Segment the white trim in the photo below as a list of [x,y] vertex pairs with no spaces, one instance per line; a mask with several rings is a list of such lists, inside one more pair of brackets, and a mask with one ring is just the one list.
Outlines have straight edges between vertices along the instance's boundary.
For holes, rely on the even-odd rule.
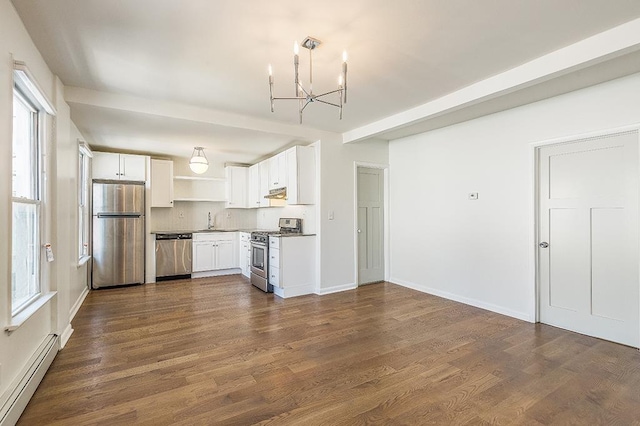
[[358,168],[360,167],[383,170],[383,238],[384,274],[384,279],[388,282],[390,275],[390,239],[389,200],[390,196],[389,185],[389,164],[354,161],[354,208],[353,212],[354,216],[354,279],[357,286],[359,281],[358,248],[358,235],[357,231],[358,227],[358,187],[357,183],[358,173]]
[[[199,272],[192,272],[191,277],[192,279],[199,278],[221,276],[238,274],[242,276],[242,272],[241,268],[231,268],[229,269],[215,270]],[[159,281],[156,279],[156,284],[168,283],[172,282],[169,280],[161,280]]]
[[71,322],[84,302],[84,301],[89,293],[89,289],[85,287],[82,293],[74,304],[71,308],[69,312],[69,322]]
[[538,183],[538,177],[539,161],[538,157],[539,149],[546,146],[558,144],[578,142],[582,140],[617,134],[627,132],[638,131],[640,146],[640,122],[629,125],[605,129],[548,139],[529,143],[530,187],[530,208],[531,226],[529,234],[529,257],[530,261],[533,266],[530,270],[529,283],[529,288],[533,293],[533,302],[530,315],[536,322],[540,322],[540,301],[538,271],[538,253],[537,246],[538,242],[539,210]]
[[78,145],[79,151],[90,158],[93,158],[93,153],[89,146],[85,141],[78,139]]
[[63,332],[60,337],[60,349],[63,349],[71,336],[74,330],[71,325],[70,323],[69,323]]
[[313,294],[315,289],[315,285],[316,284],[312,283],[308,285],[297,286],[284,288],[274,286],[273,291],[274,294],[282,298],[288,298],[306,295]]
[[0,426],[12,426],[16,424],[18,420],[58,352],[59,348],[59,341],[57,335],[49,335],[43,342],[14,381],[0,399]]
[[503,307],[475,299],[462,296],[432,288],[406,281],[397,278],[391,277],[389,282],[421,292],[444,298],[450,300],[479,308],[528,322],[535,322],[533,318],[528,313],[515,311]]
[[90,255],[83,255],[78,261],[77,267],[79,268],[85,265],[93,257]]
[[324,295],[345,291],[358,289],[356,288],[358,287],[356,283],[348,283],[350,284],[345,284],[336,286],[321,288],[317,291],[316,290],[316,294],[320,295]]
[[57,293],[57,291],[42,294],[36,299],[26,307],[17,314],[13,316],[8,324],[4,328],[5,332],[11,333],[16,330],[41,308],[47,304]]
[[56,115],[56,110],[52,103],[40,86],[24,62],[20,61],[14,61],[14,83],[26,91],[38,102],[45,112],[51,115]]

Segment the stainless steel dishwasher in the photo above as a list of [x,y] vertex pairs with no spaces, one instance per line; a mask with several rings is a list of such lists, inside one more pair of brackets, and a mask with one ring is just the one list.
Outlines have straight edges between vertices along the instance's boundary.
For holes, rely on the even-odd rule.
[[156,261],[156,281],[190,278],[192,269],[192,233],[160,233],[156,235],[155,259]]

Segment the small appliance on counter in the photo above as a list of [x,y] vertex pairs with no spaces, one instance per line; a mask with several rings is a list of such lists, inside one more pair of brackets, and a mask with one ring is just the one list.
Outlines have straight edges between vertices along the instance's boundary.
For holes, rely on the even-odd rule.
[[256,231],[251,233],[251,272],[250,276],[251,284],[265,292],[273,292],[273,286],[268,283],[268,273],[269,269],[268,265],[269,253],[269,235],[280,234],[302,234],[302,219],[296,218],[279,218],[279,224],[280,230],[276,231]]
[[192,266],[192,233],[157,233],[155,246],[156,254],[156,281],[162,281],[191,278]]

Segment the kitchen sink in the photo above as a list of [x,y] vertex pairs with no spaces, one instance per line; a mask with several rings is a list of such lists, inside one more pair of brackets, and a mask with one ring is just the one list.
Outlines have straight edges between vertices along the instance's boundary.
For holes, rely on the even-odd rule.
[[215,229],[205,229],[193,231],[195,233],[215,232],[237,232],[237,229],[219,229],[213,228]]

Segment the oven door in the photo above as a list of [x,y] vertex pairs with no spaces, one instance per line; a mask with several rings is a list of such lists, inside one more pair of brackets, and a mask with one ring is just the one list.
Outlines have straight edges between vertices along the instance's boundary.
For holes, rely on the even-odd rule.
[[251,242],[251,272],[263,278],[267,279],[268,265],[267,261],[268,259],[268,248],[266,244],[255,242]]

